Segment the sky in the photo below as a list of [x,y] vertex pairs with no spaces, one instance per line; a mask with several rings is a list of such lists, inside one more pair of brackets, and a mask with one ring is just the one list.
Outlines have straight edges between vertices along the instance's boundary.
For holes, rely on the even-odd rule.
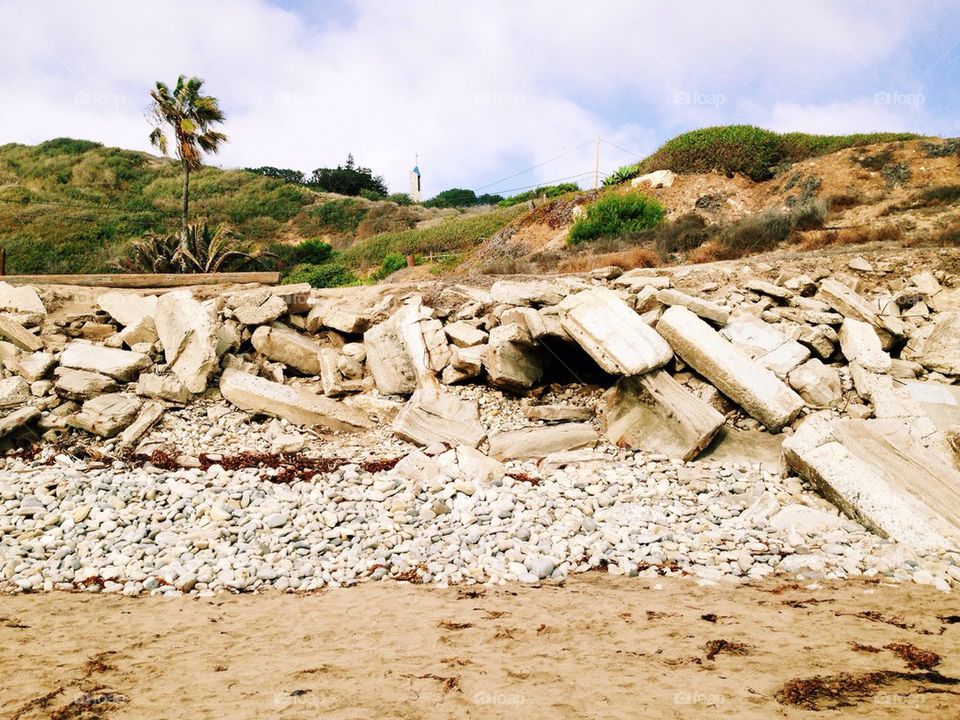
[[702,2],[625,0],[329,0],[162,0],[152,3],[104,0],[0,0],[0,142],[37,143],[55,137],[79,137],[129,149],[149,150],[148,93],[157,79],[173,85],[178,74],[198,75],[226,113],[228,142],[208,163],[228,167],[271,165],[309,171],[343,162],[348,154],[383,176],[392,192],[407,191],[409,170],[418,156],[425,197],[452,186],[508,194],[539,184],[570,179],[592,187],[597,135],[602,174],[638,160],[681,131],[720,124],[748,123],[775,130],[838,133],[892,130],[947,136],[960,136],[960,2],[945,0],[842,0]]

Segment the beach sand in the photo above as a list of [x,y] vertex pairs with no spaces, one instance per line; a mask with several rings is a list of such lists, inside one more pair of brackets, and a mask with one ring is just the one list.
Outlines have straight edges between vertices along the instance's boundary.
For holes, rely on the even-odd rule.
[[[528,718],[539,717],[579,718],[856,717],[960,717],[960,660],[960,602],[928,587],[853,580],[809,588],[807,583],[781,578],[748,587],[701,587],[688,578],[631,579],[595,574],[571,579],[562,586],[464,586],[445,589],[383,582],[304,595],[282,594],[164,598],[62,593],[0,596],[0,709],[8,718]],[[855,676],[820,685],[794,685],[792,694],[777,693],[791,680],[843,674]],[[826,711],[814,712],[786,701],[808,700]],[[941,655],[937,661],[909,646]],[[838,702],[850,703],[841,710],[829,710]]]

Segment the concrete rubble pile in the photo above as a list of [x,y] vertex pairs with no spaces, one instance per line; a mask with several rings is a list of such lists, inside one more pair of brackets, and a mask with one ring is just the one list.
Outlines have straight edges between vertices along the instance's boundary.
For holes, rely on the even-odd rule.
[[[51,319],[36,289],[0,284],[0,442],[11,448],[23,436],[55,441],[76,430],[117,441],[134,453],[153,447],[148,437],[167,409],[187,406],[196,398],[225,399],[240,410],[326,433],[362,433],[389,422],[396,437],[425,450],[452,449],[482,476],[494,464],[522,458],[548,467],[565,453],[585,453],[607,444],[691,462],[746,437],[783,439],[785,468],[802,476],[846,513],[874,531],[918,547],[957,547],[960,530],[960,440],[960,277],[940,271],[877,278],[871,291],[855,272],[822,277],[735,277],[725,286],[687,287],[684,271],[614,270],[530,281],[498,280],[488,288],[452,284],[426,299],[416,291],[387,285],[330,292],[285,286],[239,290],[201,301],[187,289],[152,295],[105,290],[92,310]],[[483,384],[524,401],[529,427],[500,432],[483,426],[476,402],[457,392],[457,385]],[[582,382],[584,376],[607,389],[594,408],[540,404],[537,399],[544,385]],[[914,468],[916,476],[900,482],[877,459],[898,457],[896,468]],[[900,507],[910,507],[909,519],[897,518]],[[937,486],[917,478],[939,477]]]

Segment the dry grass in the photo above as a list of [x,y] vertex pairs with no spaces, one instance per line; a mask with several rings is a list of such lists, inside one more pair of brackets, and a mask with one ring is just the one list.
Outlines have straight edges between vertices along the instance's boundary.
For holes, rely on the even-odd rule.
[[634,247],[623,251],[596,255],[582,254],[561,261],[556,268],[561,272],[574,273],[581,273],[608,266],[616,266],[624,270],[656,267],[661,264],[661,258],[655,251],[646,247]]
[[690,264],[708,263],[729,259],[730,249],[718,240],[711,240],[688,253],[685,261]]
[[843,245],[853,245],[880,242],[897,242],[903,240],[903,231],[899,227],[891,225],[886,225],[878,227],[856,227],[805,234],[797,243],[801,250],[814,250]]
[[908,247],[921,246],[960,247],[960,221],[952,221],[950,224],[929,234],[922,234],[914,235],[903,243]]

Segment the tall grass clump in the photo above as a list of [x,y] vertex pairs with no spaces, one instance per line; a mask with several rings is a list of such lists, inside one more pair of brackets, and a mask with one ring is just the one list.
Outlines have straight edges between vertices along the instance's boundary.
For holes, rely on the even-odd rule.
[[654,227],[661,222],[665,214],[664,207],[653,198],[637,193],[622,195],[613,194],[603,197],[589,206],[584,216],[576,220],[570,230],[568,241],[573,244],[595,240],[602,237],[615,236],[633,232],[638,232]]

